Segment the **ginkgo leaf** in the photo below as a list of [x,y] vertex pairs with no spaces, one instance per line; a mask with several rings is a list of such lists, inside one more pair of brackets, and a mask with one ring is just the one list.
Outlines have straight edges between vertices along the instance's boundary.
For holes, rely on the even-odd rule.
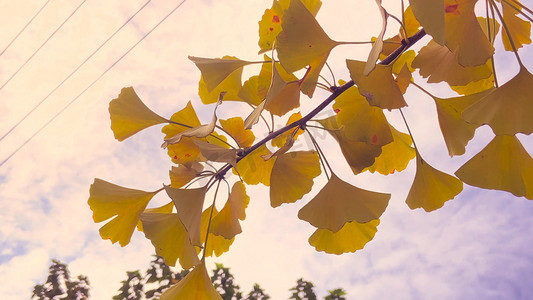
[[450,88],[456,92],[461,95],[469,95],[481,92],[492,88],[495,86],[495,82],[494,77],[492,74],[489,78],[476,81],[468,83],[467,85],[461,86],[450,86]]
[[311,13],[300,0],[291,0],[288,9],[285,11],[282,22],[282,26],[283,30],[277,35],[277,46],[278,56],[281,64],[286,71],[291,73],[308,66],[310,67],[301,84],[301,91],[311,98],[313,94],[321,71],[331,50],[340,43],[330,39],[324,31]]
[[410,6],[414,15],[419,22],[427,33],[432,36],[434,40],[440,44],[444,44],[446,28],[445,25],[445,9],[444,0],[410,0]]
[[282,154],[276,157],[270,179],[270,201],[272,207],[277,207],[284,203],[292,203],[300,199],[311,190],[313,183],[313,179],[321,173],[319,158],[316,151],[296,151]]
[[253,125],[257,124],[260,118],[265,106],[266,102],[267,101],[262,101],[259,105],[255,107],[253,111],[250,114],[244,121],[244,128],[248,130],[249,129],[251,129]]
[[113,243],[118,242],[123,247],[129,243],[134,230],[139,220],[139,216],[145,209],[147,205],[154,195],[160,191],[149,192],[122,187],[96,178],[90,187],[88,203],[93,213],[93,218],[94,222],[98,223],[113,217],[115,217],[100,229],[100,234],[103,239],[109,239]]
[[[421,26],[420,22],[417,20],[413,12],[412,6],[408,6],[405,10],[403,15],[404,19],[404,25],[408,36],[407,37],[403,37],[401,38],[405,39],[413,35],[418,32],[418,31]],[[444,26],[444,17],[443,19],[444,14],[442,8],[441,9],[442,10],[441,17],[441,23],[437,25],[440,26]],[[418,3],[416,4],[421,4],[419,0],[414,0]],[[399,32],[403,34],[403,30],[400,28]],[[440,8],[436,6],[436,11]],[[442,3],[443,4],[442,0],[438,0]],[[436,2],[434,1],[426,1],[429,2]],[[438,11],[433,13],[438,14]],[[443,5],[440,6],[443,7]],[[435,8],[430,8],[433,9]]]
[[370,105],[390,110],[407,106],[402,94],[392,75],[392,71],[391,66],[377,65],[373,71],[367,76],[363,75],[363,73],[365,62],[352,60],[346,60],[347,66],[350,72],[350,76],[358,87],[359,93],[366,98]]
[[227,149],[214,144],[209,143],[201,141],[194,141],[199,148],[201,153],[206,159],[210,161],[215,162],[227,163],[233,166],[237,165],[236,164],[237,156],[238,149]]
[[195,63],[196,66],[200,69],[202,77],[206,85],[208,92],[212,92],[218,85],[232,73],[238,69],[240,69],[246,65],[252,64],[253,62],[245,61],[232,57],[227,56],[223,58],[214,58],[216,59],[209,58],[205,58],[189,56],[188,58]]
[[364,69],[363,75],[368,76],[375,67],[380,54],[383,48],[383,40],[386,30],[387,26],[388,14],[382,5],[382,0],[374,0],[378,6],[382,19],[382,28],[378,36],[373,44],[372,48],[370,52],[366,63]]
[[[202,126],[193,107],[190,100],[185,107],[179,111],[173,114],[170,120],[174,122],[163,127],[161,132],[165,134],[165,138],[170,138],[190,128],[200,126]],[[191,138],[183,137],[179,143],[168,145],[167,150],[169,155],[174,163],[190,166],[195,161],[199,160],[200,154],[199,148],[194,143]],[[188,125],[184,126],[178,124]]]
[[[503,21],[506,25],[509,31],[514,45],[516,49],[520,48],[525,44],[531,44],[531,39],[530,37],[531,33],[531,23],[520,18],[517,15],[521,9],[519,6],[512,5],[512,4],[506,1],[501,1],[503,13]],[[502,39],[504,46],[505,50],[509,51],[513,51],[513,46],[512,48],[506,29],[502,33]]]
[[140,214],[140,219],[143,224],[145,236],[150,240],[154,247],[157,255],[163,257],[167,265],[174,267],[178,258],[180,264],[183,269],[188,269],[200,263],[195,247],[191,245],[187,231],[181,222],[177,214],[173,213],[145,213]]
[[533,93],[533,76],[526,68],[522,66],[518,74],[510,80],[496,89],[480,100],[463,111],[463,117],[465,121],[479,125],[488,124],[492,129],[496,135],[513,135],[517,133],[529,134],[533,132],[533,101],[530,100]]
[[[227,101],[244,101],[239,96],[239,92],[242,87],[242,79],[243,67],[241,66],[235,70],[230,74],[212,90],[209,90],[203,76],[200,78],[198,94],[200,98],[204,104],[208,104],[215,103],[219,101],[219,94],[224,93],[222,100]],[[235,60],[238,58],[231,56],[224,56],[223,59],[228,60]]]
[[171,183],[170,186],[173,188],[180,188],[191,181],[193,179],[203,170],[203,166],[198,163],[193,163],[190,167],[183,165],[179,165],[178,167],[172,166],[171,170],[169,171],[169,175]]
[[[291,130],[287,130],[281,134],[271,140],[271,144],[275,147],[281,148],[285,145],[288,138],[293,135],[293,131]],[[299,112],[292,114],[287,121],[286,124],[287,125],[291,124],[302,118],[302,116],[300,112]],[[304,133],[306,131],[299,129],[294,135],[293,139],[296,140],[298,136]]]
[[486,147],[473,157],[454,173],[463,181],[468,184],[486,189],[493,189],[507,191],[519,197],[525,197],[533,201],[533,159],[524,148],[516,136],[502,135],[497,135]]
[[381,146],[389,143],[393,141],[389,124],[381,108],[369,105],[368,101],[361,95],[356,87],[351,87],[336,98],[333,108],[337,114],[337,121],[339,125],[344,126],[343,130],[347,138],[355,142],[363,142],[374,145]]
[[188,233],[192,245],[199,246],[202,244],[200,231],[202,210],[206,192],[208,187],[204,187],[192,189],[176,189],[169,186],[165,186],[165,189],[168,195],[172,200],[177,210],[177,213],[180,219]]
[[222,297],[218,293],[213,285],[207,272],[204,259],[196,267],[181,280],[177,283],[173,285],[162,293],[160,300],[174,300],[183,299],[206,300],[222,300]]
[[220,94],[219,100],[215,106],[212,119],[210,123],[190,128],[171,137],[165,138],[165,142],[163,143],[161,147],[164,148],[170,144],[174,144],[179,143],[182,137],[193,137],[202,138],[206,137],[212,133],[213,133],[214,129],[216,125],[217,118],[216,111],[218,107],[222,102],[222,99],[225,93],[224,92]]
[[420,69],[420,73],[424,78],[428,78],[428,83],[437,83],[445,80],[449,85],[459,86],[468,84],[469,82],[476,81],[490,77],[492,73],[492,67],[490,61],[480,66],[468,67],[464,67],[458,63],[457,53],[452,53],[446,46],[442,46],[433,41],[431,41],[420,50],[413,62],[413,66]]
[[366,168],[374,164],[375,160],[382,152],[382,146],[374,145],[363,142],[358,142],[350,140],[346,135],[342,129],[340,129],[334,116],[333,116],[323,120],[318,120],[321,125],[333,136],[338,143],[342,152],[342,153],[354,174],[359,174]]
[[445,0],[445,44],[452,52],[457,53],[458,63],[464,67],[473,66],[477,66],[484,65],[494,52],[494,48],[485,34],[476,17],[474,9],[477,0]]
[[[255,106],[259,105],[265,98],[270,87],[272,78],[272,64],[271,59],[268,55],[264,55],[264,62],[262,65],[259,75],[252,76],[245,82],[239,92],[239,97],[245,101]],[[284,74],[279,74],[283,77]]]
[[364,224],[353,222],[346,223],[340,230],[334,233],[326,229],[317,229],[310,237],[308,241],[318,251],[322,251],[327,253],[341,255],[339,254],[354,252],[363,248],[368,242],[372,240],[376,233],[380,220],[376,219]]
[[226,120],[220,119],[220,123],[223,129],[236,140],[240,148],[245,148],[249,147],[254,143],[255,137],[252,131],[244,128],[244,122],[242,118],[238,117],[234,117]]
[[[289,6],[290,0],[282,0],[280,1],[274,0],[271,9],[266,9],[259,24],[259,39],[260,53],[271,50],[273,46],[277,36],[282,29],[281,26],[281,20],[283,19],[284,11]],[[303,0],[302,2],[315,17],[322,3],[320,0]]]
[[401,70],[397,75],[395,80],[402,94],[405,94],[411,82],[412,78],[412,74],[407,65],[408,64],[404,64]]
[[436,169],[431,166],[418,155],[417,156],[417,167],[415,177],[412,185],[406,200],[406,202],[411,209],[422,208],[427,212],[433,211],[442,207],[445,202],[452,199],[462,191],[463,185],[460,180]]
[[412,159],[416,156],[415,149],[411,146],[413,142],[409,134],[402,133],[396,129],[391,125],[390,127],[393,138],[393,142],[383,146],[381,154],[375,160],[374,164],[364,169],[363,171],[369,170],[372,174],[377,171],[381,174],[386,175],[394,173],[396,171],[400,172],[404,170]]
[[369,191],[354,186],[340,179],[332,172],[331,177],[325,186],[320,190],[318,194],[299,211],[298,216],[301,219],[320,229],[326,229],[332,232],[337,232],[348,222],[366,223],[379,218],[385,210],[392,195]]
[[119,96],[111,101],[109,105],[109,110],[111,122],[111,128],[117,140],[122,141],[140,131],[154,125],[168,122],[168,120],[158,115],[148,108],[139,98],[132,87],[127,87],[122,89]]
[[[229,250],[230,247],[234,240],[234,237],[230,239],[226,239],[225,237],[213,234],[213,230],[216,229],[211,226],[207,241],[207,245],[204,245],[205,256],[207,257],[214,256],[218,257]],[[212,205],[211,207],[206,208],[202,214],[201,221],[201,237],[205,238],[209,224],[210,217],[215,218],[218,214],[216,207],[213,210],[212,217],[211,212]],[[200,249],[201,248],[197,248],[199,254]]]
[[237,163],[236,168],[237,172],[234,171],[235,174],[239,174],[244,182],[251,185],[255,185],[261,183],[266,186],[270,186],[270,180],[272,169],[274,164],[274,160],[269,160],[265,161],[261,156],[272,154],[264,144],[244,157]]
[[438,98],[434,98],[437,109],[439,124],[450,155],[451,156],[464,154],[466,146],[470,140],[474,137],[475,130],[479,125],[465,122],[462,117],[462,114],[464,110],[491,92],[493,90],[488,90],[483,92],[466,96],[444,99]]
[[[175,207],[173,202],[171,200],[170,202],[162,206],[153,208],[148,208],[143,211],[143,213],[151,213],[168,214],[172,213],[172,212],[174,208]],[[137,223],[137,230],[141,231],[142,233],[144,230],[143,225],[141,220],[139,219]]]
[[212,228],[211,232],[215,235],[221,236],[227,239],[231,239],[243,231],[238,220],[244,220],[246,216],[245,210],[249,203],[250,198],[246,193],[245,185],[238,180],[233,186],[227,202],[224,206],[212,220]]
[[397,75],[405,68],[403,67],[407,67],[410,73],[414,72],[414,68],[412,65],[412,63],[415,58],[417,54],[414,50],[410,50],[403,53],[396,59],[392,65],[392,73]]
[[272,72],[272,80],[269,89],[265,98],[265,108],[273,114],[275,115],[282,116],[289,111],[300,106],[299,99],[300,101],[300,87],[299,83],[294,75],[290,75],[292,81],[288,82],[279,74],[278,68],[282,68],[276,63],[274,62]]

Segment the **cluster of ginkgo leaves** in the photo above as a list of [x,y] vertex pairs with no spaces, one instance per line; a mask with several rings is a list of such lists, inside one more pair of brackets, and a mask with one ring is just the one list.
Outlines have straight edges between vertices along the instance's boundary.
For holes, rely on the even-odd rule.
[[[465,183],[482,188],[506,191],[533,200],[533,160],[515,135],[533,133],[533,76],[521,62],[517,49],[530,42],[533,11],[516,0],[431,0],[412,0],[399,16],[392,15],[376,0],[382,19],[382,31],[370,42],[341,42],[330,39],[315,18],[322,4],[320,0],[274,0],[271,8],[266,9],[259,23],[260,61],[248,61],[229,56],[218,58],[188,57],[200,69],[199,96],[204,105],[214,104],[212,120],[202,125],[190,101],[168,119],[160,116],[145,106],[131,87],[124,88],[109,106],[112,129],[117,140],[121,141],[150,126],[164,124],[162,145],[167,151],[173,164],[169,173],[170,184],[151,192],[126,188],[98,179],[91,185],[89,203],[95,222],[108,221],[100,230],[101,237],[127,246],[135,229],[142,231],[168,265],[173,266],[178,262],[185,269],[193,268],[189,275],[166,291],[160,299],[221,299],[212,285],[206,270],[205,257],[225,253],[241,229],[249,199],[245,185],[262,184],[269,187],[271,207],[295,202],[311,191],[314,178],[324,172],[328,181],[298,213],[298,217],[317,228],[308,241],[317,251],[338,254],[360,250],[373,238],[391,195],[362,189],[340,179],[328,164],[326,156],[308,130],[309,126],[327,131],[336,141],[354,175],[364,172],[388,174],[404,170],[412,159],[416,158],[416,174],[406,201],[411,209],[422,208],[428,212],[438,209],[461,192]],[[410,133],[401,132],[389,124],[383,110],[402,112],[407,105],[404,95],[409,87],[421,89],[435,101],[438,120],[450,156],[463,154],[477,127],[487,124],[496,135],[489,144],[455,172],[456,177],[433,168],[422,158]],[[372,44],[367,61],[345,60],[352,80],[331,85],[322,74],[332,48],[348,44]],[[505,50],[514,52],[520,68],[518,74],[500,86],[494,68],[494,44],[499,37]],[[414,81],[412,74],[415,70],[430,83],[445,82],[457,93],[456,97],[444,99],[433,96]],[[239,101],[251,107],[249,115],[218,120],[216,110],[224,101]],[[311,111],[303,115],[299,112],[301,94],[312,97],[317,87],[332,93]],[[291,148],[301,134],[309,134],[314,148],[300,151]],[[165,206],[146,208],[155,194],[166,191],[171,201]],[[260,73],[242,82],[243,67],[261,63]],[[385,39],[389,21],[401,24],[398,35]],[[255,141],[260,120],[269,131],[264,139]],[[432,37],[418,52],[408,49],[427,35]],[[288,119],[286,127],[273,131],[273,121],[282,117]],[[222,181],[227,183],[227,197],[220,196],[218,191]],[[325,109],[333,112],[327,119],[313,119]],[[212,202],[204,204],[207,191],[215,190]],[[224,200],[223,209],[217,211],[215,200]],[[475,16],[482,5],[485,10],[485,17]],[[231,184],[226,173],[231,170],[235,175]]]

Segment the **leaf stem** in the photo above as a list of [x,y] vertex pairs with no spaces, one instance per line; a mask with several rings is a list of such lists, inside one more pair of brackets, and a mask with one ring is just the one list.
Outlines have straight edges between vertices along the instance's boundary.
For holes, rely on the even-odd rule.
[[417,84],[414,80],[411,80],[410,83],[412,84],[423,92],[429,96],[433,98],[439,98],[437,97],[436,97],[429,92],[421,86]]
[[[327,160],[326,156],[325,156],[317,142],[309,130],[306,130],[306,132],[309,136],[319,156],[320,161],[324,170],[324,172],[328,180],[330,179],[330,177],[327,172],[326,169],[326,165],[332,175],[333,173],[333,171]],[[325,162],[325,166],[324,164]]]
[[418,156],[419,155],[420,157],[419,153],[418,146],[417,148],[416,143],[413,135],[405,117],[403,112],[401,108],[399,108],[400,113],[408,131],[409,135],[410,135],[413,142],[413,145]]
[[209,233],[212,219],[213,213],[215,207],[215,203],[218,191],[220,184],[221,181],[219,179],[218,182],[215,192],[212,204],[207,228],[204,245],[202,256],[202,259],[200,260],[204,261],[206,253],[208,240]]
[[518,52],[506,23],[505,22],[502,15],[498,8],[495,4],[493,0],[489,0],[489,2],[496,12],[499,18],[506,33],[511,46],[516,57],[521,68],[525,68],[518,54]]

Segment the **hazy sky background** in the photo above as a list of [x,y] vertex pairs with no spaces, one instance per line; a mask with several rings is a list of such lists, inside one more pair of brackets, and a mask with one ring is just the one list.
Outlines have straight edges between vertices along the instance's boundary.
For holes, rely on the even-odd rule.
[[[90,278],[92,299],[110,299],[118,290],[127,270],[146,269],[154,249],[142,233],[135,232],[130,244],[123,248],[99,237],[98,229],[105,223],[94,224],[87,201],[89,186],[96,177],[130,188],[154,190],[169,182],[168,173],[171,163],[161,145],[160,126],[154,126],[121,143],[113,139],[107,108],[110,100],[117,97],[122,87],[133,86],[146,105],[167,118],[191,100],[204,123],[210,119],[213,106],[202,106],[197,95],[199,72],[186,56],[217,57],[232,55],[249,60],[257,60],[257,23],[272,1],[227,0],[209,1],[189,0],[70,107],[0,169],[0,299],[28,299],[34,284],[45,281],[50,260],[55,258],[67,263],[73,275],[84,274]],[[375,174],[353,175],[329,137],[317,133],[337,174],[345,180],[362,187],[393,194],[374,239],[363,250],[339,256],[317,252],[306,241],[315,229],[297,218],[297,212],[325,182],[324,176],[317,177],[313,191],[297,203],[271,209],[265,186],[248,187],[250,202],[243,228],[228,253],[208,261],[211,270],[218,261],[231,268],[237,282],[247,294],[256,281],[276,300],[290,297],[288,290],[301,277],[313,282],[320,297],[329,289],[341,287],[348,291],[348,299],[474,299],[527,299],[533,292],[530,278],[533,274],[533,203],[505,192],[486,191],[466,186],[460,195],[436,212],[411,211],[404,202],[416,169],[413,161],[403,173],[386,176]],[[0,92],[0,132],[1,136],[43,98],[146,1],[93,1],[85,3],[80,9],[34,58]],[[181,1],[154,1],[144,10],[17,129],[0,143],[0,160],[4,159],[54,114],[75,97]],[[486,126],[478,130],[465,155],[450,159],[438,127],[433,100],[411,87],[406,98],[409,106],[405,111],[423,157],[436,168],[452,173],[491,140],[493,134]],[[379,13],[373,1],[325,1],[318,15],[319,22],[334,40],[366,41],[380,32]],[[0,58],[0,85],[4,83],[82,1],[52,0],[34,22]],[[4,48],[46,0],[24,1],[0,0],[0,49]],[[345,46],[333,50],[330,62],[338,78],[349,79],[344,62],[345,58],[365,60],[368,46]],[[500,83],[516,75],[518,65],[510,52],[496,57]],[[245,105],[224,103],[218,111],[221,118],[248,114],[249,108]],[[528,47],[519,51],[527,68],[533,70],[532,50]],[[326,95],[318,93],[312,101],[302,96],[303,114]],[[453,97],[444,85],[429,87],[438,97]],[[387,115],[397,128],[405,131],[396,111]],[[533,139],[529,136],[519,136],[529,153],[533,152]],[[399,2],[390,0],[383,3],[392,12],[398,11]],[[310,144],[301,138],[295,147],[302,150]],[[244,72],[243,81],[258,70],[253,67]],[[168,201],[161,193],[153,205]],[[387,32],[396,34],[394,24]],[[502,50],[499,38],[495,48]],[[531,0],[522,2],[532,7]]]

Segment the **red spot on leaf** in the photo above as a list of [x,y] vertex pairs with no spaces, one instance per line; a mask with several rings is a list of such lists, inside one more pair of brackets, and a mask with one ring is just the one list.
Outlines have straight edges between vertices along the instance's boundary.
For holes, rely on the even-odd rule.
[[273,27],[270,27],[269,30],[270,31],[272,32],[274,29]]
[[190,157],[192,156],[188,153],[184,155],[186,156],[184,157]]
[[373,135],[372,138],[372,143],[375,144],[378,142],[378,136],[377,135]]
[[280,21],[280,19],[278,15],[274,15],[272,18],[272,22],[275,23],[279,23]]
[[336,108],[335,110],[334,108],[334,111],[337,115],[340,111],[340,109]]
[[457,14],[461,13],[456,9],[458,8],[458,4],[455,4],[451,5],[446,5],[445,8],[445,12],[448,13]]
[[174,159],[178,159],[178,157],[176,155],[172,158]]

